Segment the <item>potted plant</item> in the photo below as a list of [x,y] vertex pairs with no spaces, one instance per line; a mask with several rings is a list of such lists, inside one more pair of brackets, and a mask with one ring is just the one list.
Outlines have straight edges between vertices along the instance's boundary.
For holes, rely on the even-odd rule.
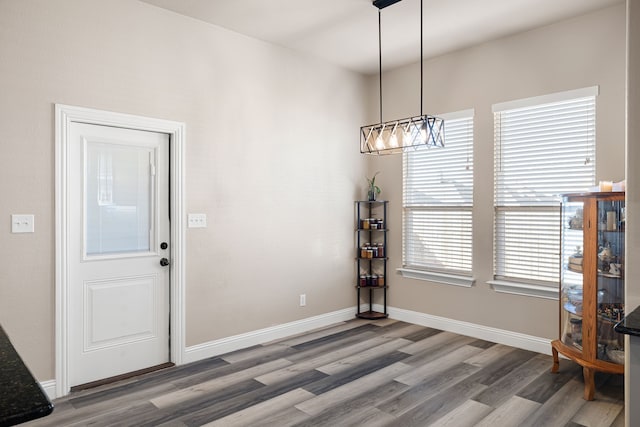
[[380,172],[376,172],[371,179],[367,177],[368,185],[368,200],[371,201],[375,201],[377,196],[381,191],[380,187],[376,185],[375,186],[375,181],[376,177],[379,173]]

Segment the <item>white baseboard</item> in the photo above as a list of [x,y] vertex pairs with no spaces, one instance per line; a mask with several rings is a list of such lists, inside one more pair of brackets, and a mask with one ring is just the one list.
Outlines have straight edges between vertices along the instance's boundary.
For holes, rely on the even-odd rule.
[[[184,363],[192,362],[263,343],[327,326],[336,323],[353,319],[356,311],[354,307],[301,320],[217,340],[188,347],[185,351]],[[442,317],[388,306],[389,317],[393,319],[455,333],[544,354],[551,354],[551,340],[544,338]],[[383,306],[374,303],[373,310],[378,311],[383,311]],[[369,304],[363,304],[360,311],[368,311]]]
[[293,335],[298,334],[355,318],[355,306],[345,309],[275,326],[254,331],[192,346],[186,348],[184,352],[183,363],[189,363],[237,350]]
[[42,381],[41,380],[40,385],[47,395],[50,400],[54,400],[57,396],[56,389],[56,381],[54,380],[48,380],[46,381]]
[[[549,355],[551,354],[551,340],[515,332],[437,316],[427,314],[398,308],[388,307],[389,318],[441,330],[455,333],[475,338]],[[379,311],[383,310],[383,306],[374,304],[374,310]]]

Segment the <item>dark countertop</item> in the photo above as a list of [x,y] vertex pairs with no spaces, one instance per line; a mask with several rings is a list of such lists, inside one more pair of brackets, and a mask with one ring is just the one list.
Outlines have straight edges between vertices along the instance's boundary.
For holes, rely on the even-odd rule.
[[640,336],[640,307],[638,307],[623,318],[620,322],[615,325],[614,330],[617,332],[629,335]]
[[4,330],[0,327],[0,427],[11,426],[48,415],[53,411],[53,405],[36,380],[30,372],[14,348]]

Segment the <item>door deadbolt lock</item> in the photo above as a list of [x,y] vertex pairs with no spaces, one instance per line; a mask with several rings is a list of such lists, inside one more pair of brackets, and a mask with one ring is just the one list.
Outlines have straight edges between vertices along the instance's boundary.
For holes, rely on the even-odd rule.
[[169,260],[166,258],[162,258],[160,261],[160,265],[163,266],[168,266],[169,264]]
[[160,245],[160,247],[162,250],[166,250],[168,248],[168,244],[166,242],[162,242]]

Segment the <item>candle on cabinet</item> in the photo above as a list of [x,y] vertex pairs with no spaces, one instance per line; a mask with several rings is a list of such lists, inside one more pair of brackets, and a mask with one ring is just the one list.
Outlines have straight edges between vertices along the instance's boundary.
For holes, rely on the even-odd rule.
[[602,192],[611,192],[613,189],[613,182],[611,181],[600,181],[599,184],[599,190]]

